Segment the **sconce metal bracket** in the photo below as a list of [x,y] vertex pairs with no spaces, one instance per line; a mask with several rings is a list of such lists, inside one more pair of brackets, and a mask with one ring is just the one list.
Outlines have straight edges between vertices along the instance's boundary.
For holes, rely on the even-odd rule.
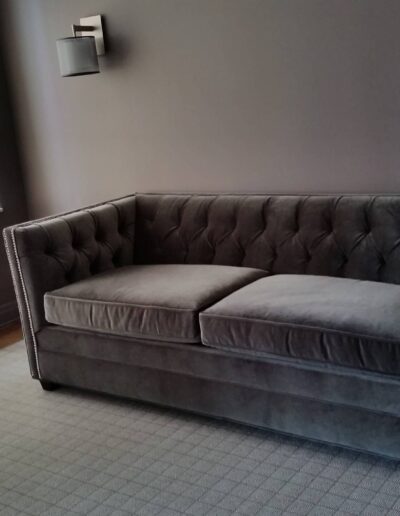
[[[95,40],[97,55],[104,55],[105,53],[104,37],[103,34],[102,17],[101,15],[89,16],[91,17],[80,18],[80,25],[73,25],[72,28],[74,36],[76,35],[85,36],[94,36]],[[88,30],[84,30],[86,26]]]

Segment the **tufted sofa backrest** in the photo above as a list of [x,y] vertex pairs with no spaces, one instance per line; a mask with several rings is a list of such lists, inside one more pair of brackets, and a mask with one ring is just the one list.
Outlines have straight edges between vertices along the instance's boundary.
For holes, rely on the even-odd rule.
[[194,263],[217,264],[262,268],[272,274],[283,273],[312,274],[354,278],[400,284],[400,196],[318,196],[245,195],[163,195],[139,194],[136,198],[136,242],[134,259],[136,263]]

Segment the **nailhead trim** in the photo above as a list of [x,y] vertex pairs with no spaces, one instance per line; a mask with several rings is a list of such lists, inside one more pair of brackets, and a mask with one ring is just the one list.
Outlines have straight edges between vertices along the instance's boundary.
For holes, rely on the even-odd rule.
[[[26,289],[22,273],[22,270],[17,250],[16,242],[15,237],[15,228],[11,228],[11,237],[14,255],[16,264],[17,274],[21,283],[24,298],[25,306],[28,318],[30,331],[32,340],[35,358],[36,367],[39,379],[41,379],[40,369],[38,356],[37,343],[34,330],[33,323],[32,315],[29,303]],[[22,319],[22,313],[23,301],[20,296],[17,288],[15,289],[18,305],[20,307],[21,317]],[[11,252],[6,238],[5,243],[6,252],[9,258],[10,265],[13,263],[11,259]],[[30,370],[32,377],[34,374],[30,366]]]

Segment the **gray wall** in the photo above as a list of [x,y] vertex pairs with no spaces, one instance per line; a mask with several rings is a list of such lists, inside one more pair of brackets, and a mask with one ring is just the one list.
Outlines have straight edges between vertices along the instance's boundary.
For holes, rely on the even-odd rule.
[[0,54],[0,206],[5,210],[0,215],[0,327],[18,318],[16,302],[12,285],[11,277],[8,266],[6,254],[1,235],[3,228],[21,221],[27,218],[23,186],[18,158],[16,142],[7,86],[2,59]]
[[[400,0],[8,0],[9,16],[8,48],[31,206],[37,216],[136,191],[400,192]],[[60,79],[54,41],[69,34],[71,24],[83,16],[98,13],[105,14],[110,52],[103,60],[101,75]]]

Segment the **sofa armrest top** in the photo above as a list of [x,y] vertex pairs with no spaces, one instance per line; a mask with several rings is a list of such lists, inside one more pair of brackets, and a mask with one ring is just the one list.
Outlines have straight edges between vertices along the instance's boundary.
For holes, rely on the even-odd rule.
[[135,195],[95,205],[82,209],[21,224],[4,229],[4,238],[14,284],[25,338],[27,346],[32,376],[40,378],[40,368],[38,362],[35,335],[45,324],[43,297],[45,293],[104,271],[133,263],[135,220]]

